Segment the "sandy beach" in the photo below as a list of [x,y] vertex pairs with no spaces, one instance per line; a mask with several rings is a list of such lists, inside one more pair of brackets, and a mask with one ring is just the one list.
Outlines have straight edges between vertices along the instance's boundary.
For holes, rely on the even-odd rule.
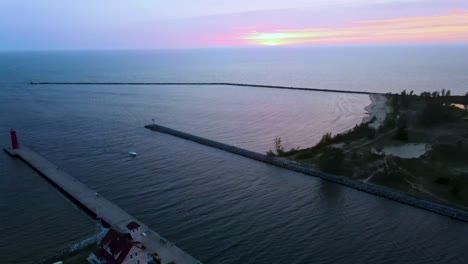
[[387,114],[390,110],[389,106],[387,104],[387,97],[384,95],[376,94],[373,94],[369,95],[371,102],[371,104],[364,108],[368,114],[369,115],[367,117],[363,118],[362,122],[368,122],[373,119],[374,116],[376,119],[375,121],[369,124],[369,127],[376,129],[378,129],[383,123]]

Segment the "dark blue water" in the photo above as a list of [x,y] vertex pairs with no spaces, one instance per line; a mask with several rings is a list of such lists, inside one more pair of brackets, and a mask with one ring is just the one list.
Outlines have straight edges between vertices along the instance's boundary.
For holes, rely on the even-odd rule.
[[[246,50],[123,52],[0,53],[0,132],[0,142],[8,145],[8,129],[15,126],[22,141],[162,234],[205,263],[465,263],[468,258],[468,224],[316,179],[141,128],[155,118],[160,124],[261,152],[269,149],[275,136],[282,136],[290,147],[313,145],[324,132],[339,132],[351,127],[365,116],[364,107],[370,102],[366,96],[229,87],[33,86],[25,84],[30,81],[227,81],[383,91],[395,91],[436,87],[439,83],[456,93],[464,93],[468,78],[460,72],[468,69],[467,48],[446,49],[425,47],[425,49],[323,49],[279,51]],[[6,263],[29,263],[83,239],[97,232],[95,223],[82,213],[24,164],[3,154],[0,158],[0,231],[8,238],[0,242],[0,252]],[[139,152],[137,159],[126,156],[128,150]]]

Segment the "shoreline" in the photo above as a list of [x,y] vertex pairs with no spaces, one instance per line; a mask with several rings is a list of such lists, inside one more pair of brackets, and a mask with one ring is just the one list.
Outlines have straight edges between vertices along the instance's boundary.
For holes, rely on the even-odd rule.
[[[466,194],[459,194],[463,180],[462,172],[465,168],[457,163],[464,162],[460,157],[466,157],[467,150],[463,145],[468,143],[463,133],[466,129],[461,120],[456,124],[456,118],[460,118],[464,114],[446,108],[452,97],[432,95],[426,96],[420,96],[402,93],[393,95],[369,95],[371,103],[364,108],[367,114],[354,128],[336,135],[327,134],[323,136],[322,141],[313,147],[300,150],[293,150],[273,155],[289,159],[305,166],[319,167],[325,174],[334,175],[350,175],[352,179],[391,190],[387,193],[383,192],[382,196],[386,197],[399,192],[414,199],[413,204],[421,203],[436,204],[437,206],[429,205],[434,212],[441,205],[468,213]],[[426,123],[420,122],[427,119],[444,124],[451,122],[451,129],[458,132],[453,133],[454,137],[459,136],[455,145],[453,138],[444,141],[434,140],[434,134],[440,133],[444,135],[446,129],[432,125],[431,131],[427,133]],[[456,168],[452,172],[441,166],[441,161],[445,162],[452,155],[456,156],[450,162]],[[372,187],[364,186],[359,188],[367,189]],[[429,171],[422,171],[425,167]],[[401,201],[401,197],[395,199]]]
[[370,122],[375,116],[376,120],[374,122],[370,123],[369,123],[369,127],[373,128],[374,129],[378,129],[383,123],[389,111],[387,104],[388,99],[385,95],[381,94],[370,94],[369,97],[372,103],[368,105],[363,109],[367,112],[367,116],[366,116],[362,119],[361,123],[367,123]]

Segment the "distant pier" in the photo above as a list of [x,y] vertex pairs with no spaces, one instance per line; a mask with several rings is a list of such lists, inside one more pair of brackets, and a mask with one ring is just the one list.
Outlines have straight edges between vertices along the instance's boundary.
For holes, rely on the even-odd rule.
[[100,195],[96,192],[67,173],[61,170],[56,166],[37,153],[25,146],[18,146],[13,143],[11,148],[6,148],[3,150],[13,157],[17,157],[21,159],[30,166],[42,176],[75,202],[87,212],[102,220],[104,225],[110,226],[122,232],[127,232],[127,224],[133,221],[140,224],[142,234],[141,239],[146,251],[150,254],[158,254],[163,264],[173,263],[178,264],[194,264],[201,263],[166,239],[145,225],[116,205]]
[[169,85],[180,86],[184,85],[189,86],[227,86],[250,87],[261,88],[278,89],[291,90],[310,91],[327,92],[336,93],[359,94],[371,95],[372,94],[384,94],[382,93],[372,92],[366,91],[344,90],[334,89],[312,88],[301,87],[287,86],[271,85],[255,84],[235,83],[227,82],[31,82],[28,84],[35,85],[147,85],[160,86],[164,85],[167,86]]
[[379,196],[406,204],[433,212],[466,222],[468,222],[468,212],[430,201],[414,197],[402,192],[377,185],[366,183],[352,179],[348,177],[329,174],[319,171],[312,167],[289,160],[272,156],[269,156],[212,140],[183,132],[159,125],[154,124],[144,126],[146,128],[158,132],[163,133],[222,150],[238,155],[300,173],[320,178],[327,181],[337,183],[355,189]]

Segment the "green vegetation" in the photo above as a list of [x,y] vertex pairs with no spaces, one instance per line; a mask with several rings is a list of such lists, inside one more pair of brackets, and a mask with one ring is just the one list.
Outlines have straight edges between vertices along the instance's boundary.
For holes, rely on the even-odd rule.
[[434,182],[438,184],[445,185],[447,185],[450,181],[451,180],[445,177],[438,177]]
[[281,137],[276,137],[274,140],[275,147],[275,151],[269,150],[267,153],[268,156],[279,156],[283,155],[284,151],[284,147],[282,145],[282,141]]
[[408,134],[408,130],[406,118],[402,117],[399,117],[398,120],[397,129],[395,134],[393,138],[397,140],[403,141],[407,141],[409,138]]
[[374,138],[376,133],[375,130],[369,127],[368,124],[375,121],[375,117],[369,122],[356,125],[355,127],[348,131],[343,133],[334,135],[334,136],[330,133],[326,133],[315,147],[323,147],[338,143],[348,143],[357,140],[361,138]]
[[285,151],[282,145],[282,141],[281,137],[276,137],[274,140],[274,150],[269,150],[267,153],[268,156],[274,156],[285,157],[297,154],[301,155],[305,154],[304,158],[307,158],[309,155],[305,152],[315,152],[333,144],[344,142],[345,143],[349,143],[360,138],[365,137],[371,139],[375,137],[376,133],[375,129],[370,128],[368,124],[373,122],[376,120],[375,117],[367,123],[359,124],[352,129],[344,133],[335,135],[333,136],[330,132],[323,135],[320,141],[314,147],[306,149],[300,149],[300,147],[290,149],[289,151]]
[[454,163],[459,163],[468,165],[468,146],[464,142],[460,140],[453,144],[437,144],[432,146],[432,149],[429,155],[429,159],[433,161],[447,162]]
[[342,150],[337,148],[330,147],[326,147],[322,152],[318,160],[318,165],[321,170],[336,173],[340,173],[342,170],[344,158],[345,156]]
[[[315,146],[303,149],[296,148],[285,152],[280,138],[275,138],[275,151],[269,151],[268,154],[294,160],[319,169],[325,172],[350,177],[355,179],[396,189],[420,197],[463,209],[468,210],[468,123],[464,119],[468,117],[468,111],[453,106],[451,104],[468,105],[468,93],[464,96],[453,96],[450,90],[443,90],[439,92],[424,92],[417,96],[413,91],[386,95],[388,110],[385,119],[379,124],[371,124],[377,121],[374,117],[370,122],[359,124],[352,129],[344,133],[333,135],[327,132]],[[417,151],[411,145],[419,145],[426,146],[421,153],[414,156],[406,157],[407,152]],[[385,154],[388,147],[401,150],[400,156],[396,154]]]
[[274,140],[275,150],[270,150],[267,152],[267,156],[282,156],[286,153],[293,153],[299,150],[300,147],[290,149],[289,151],[285,151],[283,146],[281,137],[276,137]]
[[421,123],[426,126],[431,126],[435,124],[439,124],[444,123],[453,122],[458,120],[465,115],[460,109],[446,105],[440,103],[434,100],[428,100],[424,108],[421,113],[420,118]]

